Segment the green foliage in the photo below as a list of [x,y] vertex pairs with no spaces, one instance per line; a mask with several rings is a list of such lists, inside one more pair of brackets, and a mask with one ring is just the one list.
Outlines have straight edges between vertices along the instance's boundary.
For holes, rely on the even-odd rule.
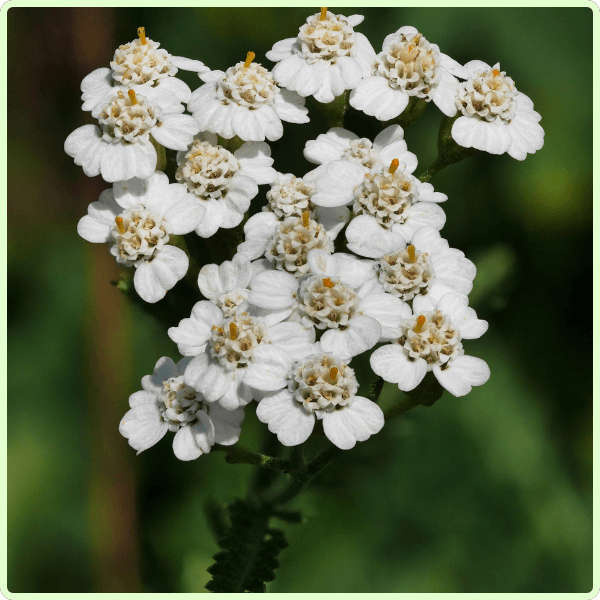
[[267,505],[254,505],[248,501],[236,500],[228,507],[231,525],[218,543],[224,550],[214,555],[215,563],[207,570],[214,578],[204,586],[210,591],[223,593],[248,592],[266,592],[265,583],[275,579],[275,569],[279,566],[278,555],[287,545],[283,531],[268,526],[272,513]]

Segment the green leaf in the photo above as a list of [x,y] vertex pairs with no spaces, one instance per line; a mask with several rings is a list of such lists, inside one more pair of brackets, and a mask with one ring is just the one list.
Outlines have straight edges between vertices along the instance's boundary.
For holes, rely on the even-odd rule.
[[253,504],[247,501],[236,500],[229,507],[229,517],[232,524],[218,542],[223,550],[214,555],[215,563],[207,569],[214,578],[205,586],[209,591],[218,593],[255,592],[265,593],[266,589],[265,583],[275,579],[275,571],[279,564],[277,556],[288,544],[282,531],[268,526],[272,513],[269,506]]

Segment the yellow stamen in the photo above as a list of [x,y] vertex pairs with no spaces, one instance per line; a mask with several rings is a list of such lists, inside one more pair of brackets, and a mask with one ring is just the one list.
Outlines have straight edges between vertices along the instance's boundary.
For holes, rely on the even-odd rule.
[[137,31],[139,37],[142,45],[146,45],[147,44],[147,40],[145,34],[145,28],[143,27],[139,27]]
[[329,279],[331,278],[324,278],[323,281],[323,285],[328,288],[332,288],[336,285]]
[[496,69],[495,68],[492,72],[494,77],[496,77],[500,75],[500,71]]
[[322,7],[321,10],[320,17],[320,21],[322,21],[326,20],[327,11],[327,7]]
[[413,330],[416,333],[420,333],[426,321],[426,320],[425,316],[421,315],[417,318],[417,322]]
[[338,370],[336,367],[332,367],[330,370],[330,383],[335,384],[337,380]]
[[409,256],[409,262],[413,264],[416,260],[416,254],[414,245],[408,245],[407,249]]
[[245,68],[248,68],[254,59],[255,57],[255,53],[251,51],[247,53],[247,56],[244,65]]
[[124,95],[122,91],[120,89],[117,93],[119,98],[122,99],[124,99]]
[[389,168],[389,172],[390,174],[394,174],[397,169],[399,165],[399,160],[397,159],[393,159]]
[[237,339],[238,335],[238,329],[235,323],[231,322],[229,326],[230,332],[230,336],[231,340],[235,341]]
[[137,105],[138,103],[135,92],[133,89],[129,89],[131,90],[128,90],[128,95],[132,105]]
[[123,222],[123,218],[119,216],[115,218],[115,222],[117,226],[118,230],[120,234],[124,234],[125,232],[125,228]]
[[310,213],[309,211],[305,211],[302,213],[302,217],[303,227],[308,228],[309,226]]

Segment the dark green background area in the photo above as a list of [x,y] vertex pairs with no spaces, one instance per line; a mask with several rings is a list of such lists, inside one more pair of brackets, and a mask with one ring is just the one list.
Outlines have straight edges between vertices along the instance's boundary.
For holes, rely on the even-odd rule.
[[[415,25],[425,37],[461,63],[476,59],[500,63],[541,114],[546,136],[545,148],[522,162],[503,156],[480,155],[440,172],[431,183],[448,197],[443,235],[479,267],[470,303],[491,326],[483,339],[465,342],[466,352],[485,359],[491,367],[491,381],[462,399],[445,394],[433,408],[421,407],[386,425],[382,432],[343,456],[298,501],[306,523],[284,526],[290,543],[270,592],[588,592],[592,587],[592,11],[587,8],[561,9],[334,9],[336,13],[366,15],[358,30],[367,35],[377,53],[385,36],[403,25]],[[77,237],[76,222],[107,185],[97,177],[90,180],[63,151],[64,140],[76,127],[94,121],[81,110],[79,83],[89,71],[108,64],[117,45],[135,39],[138,25],[172,54],[202,60],[211,68],[225,70],[254,50],[257,62],[272,66],[263,56],[277,40],[293,36],[313,9],[8,9],[8,217],[9,221],[8,504],[8,589],[13,592],[73,592],[96,591],[202,592],[215,545],[202,510],[208,498],[224,503],[244,494],[251,467],[227,465],[219,452],[186,464],[178,461],[170,448],[171,436],[137,457],[118,432],[118,420],[127,410],[127,399],[161,355],[178,356],[164,328],[125,303],[109,282],[117,272],[106,250]],[[302,175],[311,168],[302,155],[304,144],[327,128],[311,101],[309,125],[285,125],[283,139],[271,144],[276,170]],[[405,132],[409,149],[418,155],[421,173],[434,159],[441,114],[432,103],[422,118]],[[257,449],[266,432],[249,405],[241,440],[246,447]],[[375,120],[351,110],[346,127],[372,140],[381,127]],[[386,385],[381,404],[393,405],[395,387]],[[201,83],[194,74],[180,74],[193,90]],[[264,204],[264,186],[254,203]]]

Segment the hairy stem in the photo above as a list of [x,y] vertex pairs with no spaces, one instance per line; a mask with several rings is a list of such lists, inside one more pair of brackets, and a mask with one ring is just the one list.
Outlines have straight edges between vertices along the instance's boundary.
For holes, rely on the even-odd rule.
[[350,91],[349,89],[342,94],[334,99],[332,102],[325,104],[315,101],[315,103],[319,109],[325,116],[330,127],[344,127],[344,120],[349,104],[348,102]]
[[437,173],[444,168],[450,164],[444,157],[438,156],[429,168],[417,178],[422,182],[427,182]]
[[244,449],[237,445],[231,446],[227,446],[215,445],[212,450],[223,451],[227,453],[225,459],[228,464],[248,464],[274,471],[289,471],[293,469],[291,461],[259,453],[255,453]]

